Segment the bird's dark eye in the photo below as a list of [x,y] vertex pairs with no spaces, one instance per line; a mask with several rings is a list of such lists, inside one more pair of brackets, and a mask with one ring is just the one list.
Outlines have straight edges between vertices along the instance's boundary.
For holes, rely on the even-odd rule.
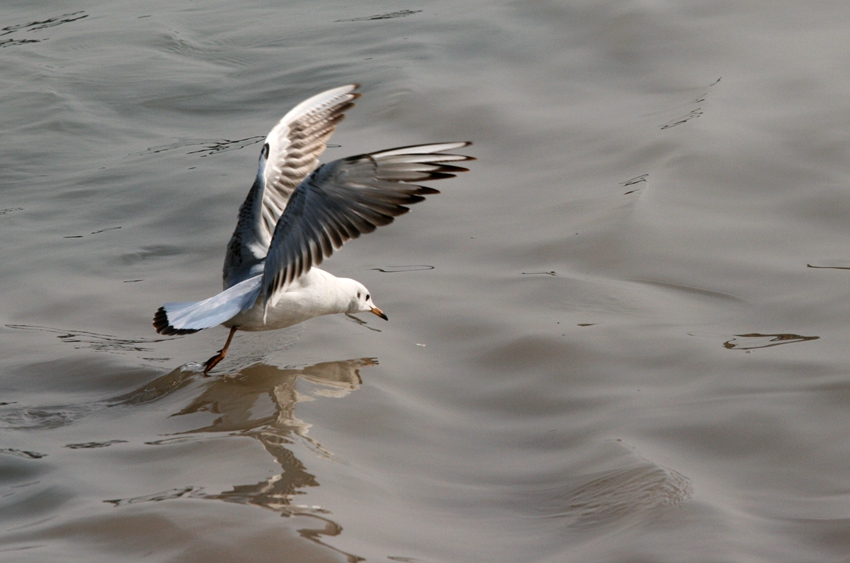
[[367,302],[370,298],[370,296],[368,293],[366,296],[366,297]]

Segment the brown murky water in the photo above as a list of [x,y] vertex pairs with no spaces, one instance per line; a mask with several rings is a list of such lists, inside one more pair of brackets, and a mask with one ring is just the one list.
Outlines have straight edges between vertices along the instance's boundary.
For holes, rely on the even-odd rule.
[[[416,4],[316,2],[94,2],[88,4],[7,2],[0,9],[0,241],[0,558],[4,561],[453,561],[844,561],[850,559],[850,304],[850,111],[850,4],[842,2],[427,2]],[[363,281],[391,320],[324,317],[286,331],[239,335],[215,378],[201,378],[197,366],[223,344],[225,328],[173,339],[155,335],[149,319],[163,301],[201,299],[218,290],[223,252],[254,171],[259,141],[286,110],[313,93],[356,80],[365,94],[338,131],[326,159],[422,141],[473,140],[474,168],[391,226],[352,243],[326,263],[328,271]]]

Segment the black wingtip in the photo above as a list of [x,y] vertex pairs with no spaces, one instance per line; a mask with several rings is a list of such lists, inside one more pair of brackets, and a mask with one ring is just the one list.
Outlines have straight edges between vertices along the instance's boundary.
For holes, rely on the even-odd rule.
[[180,335],[191,334],[199,331],[199,329],[177,329],[170,325],[165,307],[160,307],[155,314],[153,320],[153,325],[157,333],[165,335]]
[[[464,161],[476,161],[477,159],[478,158],[472,156],[466,155],[460,155],[465,157]],[[473,145],[473,141],[463,141],[463,146],[457,148],[465,148]],[[455,150],[457,149],[453,149],[451,150]]]

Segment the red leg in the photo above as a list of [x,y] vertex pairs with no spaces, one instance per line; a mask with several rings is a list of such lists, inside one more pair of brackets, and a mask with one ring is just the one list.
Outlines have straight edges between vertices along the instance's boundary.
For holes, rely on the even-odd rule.
[[237,329],[235,326],[231,327],[229,335],[223,348],[214,356],[209,359],[204,365],[204,376],[208,376],[208,372],[216,366],[221,361],[225,358],[228,348]]

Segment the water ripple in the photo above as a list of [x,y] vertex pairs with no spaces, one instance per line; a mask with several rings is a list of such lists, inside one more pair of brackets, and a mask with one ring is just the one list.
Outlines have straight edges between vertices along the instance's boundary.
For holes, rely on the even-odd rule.
[[380,14],[349,19],[335,20],[335,23],[344,22],[354,22],[371,21],[391,19],[409,16],[423,11],[421,10],[414,10],[404,9],[398,11]]
[[632,514],[660,507],[673,507],[690,498],[693,493],[693,488],[688,478],[673,470],[649,463],[645,463],[640,465],[603,472],[567,493],[570,508],[564,513],[552,517],[569,517],[574,519],[574,526],[590,526],[615,521]]
[[82,345],[74,348],[88,348],[96,351],[125,352],[143,352],[153,350],[140,344],[150,344],[170,340],[161,338],[144,338],[138,339],[122,338],[115,335],[97,333],[79,330],[35,325],[13,324],[7,324],[6,327],[11,329],[37,331],[57,334],[60,341]]
[[777,346],[787,344],[810,341],[819,339],[819,336],[805,336],[794,334],[785,333],[779,334],[768,334],[751,333],[747,334],[735,335],[735,337],[724,342],[723,346],[728,349],[743,350],[749,350]]

